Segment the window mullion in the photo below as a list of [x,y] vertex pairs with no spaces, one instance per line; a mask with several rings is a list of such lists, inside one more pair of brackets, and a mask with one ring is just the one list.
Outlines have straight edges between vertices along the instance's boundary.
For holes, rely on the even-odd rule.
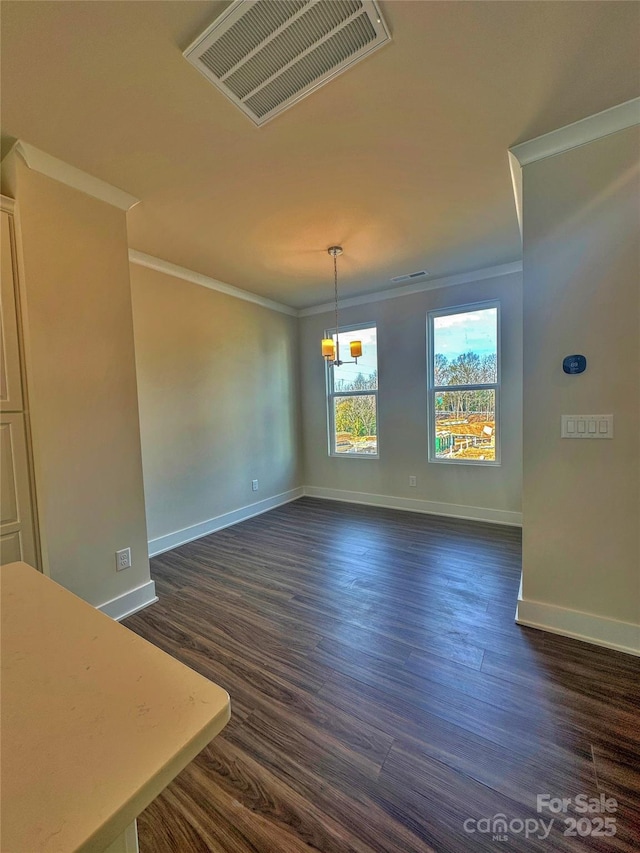
[[356,391],[335,391],[330,394],[330,396],[337,397],[370,396],[375,395],[377,396],[377,389],[370,389],[372,390]]
[[499,383],[468,385],[454,385],[430,386],[429,390],[433,392],[475,391],[490,390],[495,390],[499,388]]

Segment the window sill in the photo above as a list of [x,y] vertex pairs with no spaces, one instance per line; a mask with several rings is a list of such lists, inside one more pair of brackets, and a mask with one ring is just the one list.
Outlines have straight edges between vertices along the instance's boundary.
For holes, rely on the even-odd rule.
[[377,460],[380,458],[379,454],[350,453],[339,453],[329,452],[329,457],[339,459],[339,458],[358,459],[362,459]]
[[456,465],[488,467],[501,467],[501,460],[485,460],[463,459],[443,459],[429,458],[427,462],[435,464]]

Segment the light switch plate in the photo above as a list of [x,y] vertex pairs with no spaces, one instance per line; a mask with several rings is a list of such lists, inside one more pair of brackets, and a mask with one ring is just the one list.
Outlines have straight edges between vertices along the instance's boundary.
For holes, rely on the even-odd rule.
[[579,414],[581,415],[562,415],[561,420],[561,437],[571,439],[613,439],[613,414],[596,415],[592,414],[588,415]]

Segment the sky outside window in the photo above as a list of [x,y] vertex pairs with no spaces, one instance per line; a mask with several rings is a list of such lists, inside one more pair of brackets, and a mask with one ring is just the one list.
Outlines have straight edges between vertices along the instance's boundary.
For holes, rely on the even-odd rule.
[[[353,383],[360,374],[366,379],[376,374],[377,368],[377,328],[369,328],[343,332],[341,330],[339,339],[340,345],[340,358],[344,361],[352,361],[349,346],[350,342],[358,340],[362,341],[362,356],[358,358],[358,364],[345,364],[339,367],[334,367],[334,386],[336,391],[351,390]],[[367,386],[373,388],[377,387],[377,383]],[[332,336],[335,343],[336,337],[335,332]]]
[[441,354],[451,361],[468,352],[473,352],[482,357],[497,353],[497,308],[492,308],[434,317],[434,354]]

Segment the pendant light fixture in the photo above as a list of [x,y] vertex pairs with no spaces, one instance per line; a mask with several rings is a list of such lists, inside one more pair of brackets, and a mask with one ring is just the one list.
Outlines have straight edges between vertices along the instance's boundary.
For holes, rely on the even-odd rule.
[[341,361],[340,356],[338,312],[338,288],[337,265],[337,257],[343,253],[342,247],[338,246],[333,246],[328,248],[328,254],[333,257],[334,269],[334,287],[335,309],[335,343],[332,337],[322,339],[322,355],[329,366],[337,367],[347,363],[357,363],[358,357],[362,356],[362,343],[358,340],[350,341],[350,355],[354,361]]

